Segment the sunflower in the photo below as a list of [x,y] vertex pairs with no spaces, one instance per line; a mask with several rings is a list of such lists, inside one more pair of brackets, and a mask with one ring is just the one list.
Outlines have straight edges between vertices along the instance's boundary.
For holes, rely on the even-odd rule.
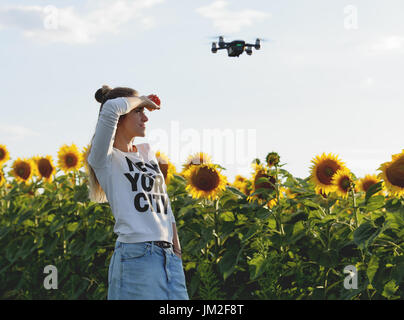
[[[276,181],[274,176],[270,175],[268,170],[269,169],[260,164],[255,163],[253,166],[255,169],[255,171],[252,178],[253,183],[252,184],[252,193],[256,192],[259,189],[266,189],[270,191],[276,190],[274,186]],[[251,202],[257,199],[258,203],[262,204],[265,200],[264,196],[261,194],[257,194],[255,195],[251,195],[246,199],[250,202]],[[261,178],[268,178],[270,182],[259,182],[260,177]]]
[[[358,181],[358,190],[366,193],[369,188],[373,185],[380,182],[381,181],[376,175],[372,175],[368,174],[369,175],[366,175]],[[381,192],[377,193],[379,194],[383,193]]]
[[185,174],[186,171],[193,165],[211,164],[212,162],[211,157],[207,154],[202,152],[198,152],[193,155],[188,156],[188,157],[184,165],[183,164],[183,169],[181,173]]
[[287,188],[285,189],[285,193],[287,197],[287,198],[292,199],[296,198],[296,197],[298,194],[294,192],[289,188]]
[[336,171],[345,167],[344,163],[338,159],[338,156],[323,153],[321,156],[316,156],[312,161],[313,165],[311,168],[311,174],[310,179],[315,185],[315,191],[319,194],[326,195],[331,192],[335,190],[336,186],[332,183],[332,179]]
[[240,175],[236,175],[234,182],[230,185],[238,189],[245,194],[248,195],[250,194],[248,179]]
[[378,175],[379,178],[383,179],[386,188],[389,193],[394,196],[404,196],[404,148],[400,154],[396,154],[392,156],[392,161],[383,163],[378,169],[382,171]]
[[190,193],[193,198],[205,198],[214,201],[222,191],[225,190],[227,182],[227,178],[221,173],[221,169],[215,164],[202,164],[200,165],[194,165],[190,166],[187,170],[186,177],[187,183],[186,190]]
[[0,171],[0,187],[6,182],[3,170],[1,168]]
[[176,172],[176,168],[175,167],[170,161],[168,157],[163,153],[159,151],[158,150],[155,154],[157,160],[159,165],[159,167],[163,174],[165,181],[166,184],[170,183],[169,182],[173,177]]
[[54,165],[53,164],[52,158],[50,155],[46,155],[48,156],[42,157],[38,156],[34,157],[35,169],[35,173],[39,178],[43,179],[49,183],[53,181],[53,173],[54,175],[56,169]]
[[82,150],[82,162],[80,166],[80,167],[84,167],[85,171],[88,172],[89,172],[89,168],[86,159],[87,159],[90,148],[90,144],[87,144]]
[[279,164],[280,160],[280,156],[275,152],[270,152],[266,157],[266,161],[269,168],[273,166],[277,166]]
[[5,146],[6,145],[0,145],[0,167],[3,163],[7,162],[10,159],[8,150],[7,149]]
[[75,144],[73,144],[70,146],[64,145],[59,149],[58,154],[58,167],[64,171],[66,174],[70,171],[78,170],[80,167],[82,163],[82,155]]
[[18,182],[24,182],[26,185],[28,182],[32,177],[35,171],[35,164],[33,160],[31,159],[23,158],[25,159],[17,158],[13,163],[11,168],[10,173]]
[[332,183],[336,186],[335,191],[339,196],[343,197],[347,197],[351,188],[353,181],[352,176],[350,172],[347,168],[344,168],[337,170],[332,179]]
[[[274,197],[274,198],[268,201],[267,204],[268,208],[272,209],[277,203],[277,199],[275,194]],[[287,193],[286,188],[280,187],[279,192],[279,200],[283,198],[284,197],[284,193]]]

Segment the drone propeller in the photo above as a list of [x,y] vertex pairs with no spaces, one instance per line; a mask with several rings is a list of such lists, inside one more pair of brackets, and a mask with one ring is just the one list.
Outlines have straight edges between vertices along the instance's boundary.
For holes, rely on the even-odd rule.
[[258,39],[262,42],[273,42],[274,40],[266,38],[261,38],[257,37],[259,38],[255,38]]
[[226,35],[221,34],[221,35],[210,36],[206,37],[209,39],[213,39],[217,40],[220,38],[218,37],[223,37],[224,39],[229,37],[230,36]]

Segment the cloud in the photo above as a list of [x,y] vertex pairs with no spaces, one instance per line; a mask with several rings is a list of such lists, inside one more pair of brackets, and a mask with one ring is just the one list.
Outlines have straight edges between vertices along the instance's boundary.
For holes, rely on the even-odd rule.
[[4,140],[8,140],[9,139],[12,141],[16,141],[21,140],[32,137],[33,136],[39,136],[41,135],[37,132],[36,132],[31,129],[18,125],[12,125],[0,124],[0,132]]
[[131,1],[127,0],[109,1],[99,1],[87,1],[87,4],[90,9],[85,12],[79,12],[76,8],[72,6],[60,8],[52,5],[42,6],[4,6],[0,7],[0,29],[13,28],[21,30],[24,36],[34,39],[41,40],[47,42],[62,42],[70,44],[85,44],[94,42],[99,38],[107,34],[118,34],[124,25],[133,20],[137,21],[143,28],[148,29],[156,25],[153,17],[145,14],[143,10],[164,2],[164,0],[141,0]]
[[243,27],[248,26],[252,26],[256,22],[262,21],[271,16],[269,13],[254,10],[246,9],[238,11],[231,11],[227,9],[229,2],[220,0],[218,0],[207,6],[201,7],[196,10],[199,14],[205,18],[212,20],[214,26],[218,31],[222,33],[226,33],[239,32]]

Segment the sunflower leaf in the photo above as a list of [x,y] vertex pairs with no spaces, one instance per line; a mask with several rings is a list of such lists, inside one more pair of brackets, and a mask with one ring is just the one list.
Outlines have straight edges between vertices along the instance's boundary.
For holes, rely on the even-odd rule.
[[365,201],[365,205],[367,205],[368,201],[373,195],[382,190],[382,182],[377,182],[379,183],[374,184],[370,187],[369,188],[366,193]]
[[246,195],[236,188],[231,186],[226,186],[226,190],[227,189],[233,193],[244,198],[246,197]]

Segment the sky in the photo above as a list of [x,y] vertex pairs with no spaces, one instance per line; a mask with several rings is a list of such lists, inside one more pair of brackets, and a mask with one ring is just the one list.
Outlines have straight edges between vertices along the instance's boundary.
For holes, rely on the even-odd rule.
[[[403,149],[404,53],[404,2],[399,0],[379,1],[266,0],[234,1],[214,0],[122,0],[36,1],[1,0],[0,5],[0,89],[1,93],[0,144],[6,145],[12,160],[37,155],[51,155],[55,162],[60,146],[75,144],[81,149],[89,143],[94,133],[100,105],[94,98],[95,91],[105,84],[111,87],[124,86],[134,88],[142,95],[157,94],[161,101],[161,110],[148,113],[146,137],[135,137],[135,144],[148,142],[154,150],[164,152],[179,170],[189,155],[201,151],[210,155],[212,160],[225,168],[224,173],[232,183],[236,174],[251,175],[252,171],[250,164],[255,157],[265,161],[265,156],[272,151],[278,152],[285,169],[298,178],[308,178],[314,157],[323,153],[335,153],[357,177],[379,172],[378,167]],[[252,56],[228,57],[226,50],[211,53],[211,43],[223,34],[226,41],[241,40],[253,43],[257,37],[264,39],[259,50],[253,49]]]

